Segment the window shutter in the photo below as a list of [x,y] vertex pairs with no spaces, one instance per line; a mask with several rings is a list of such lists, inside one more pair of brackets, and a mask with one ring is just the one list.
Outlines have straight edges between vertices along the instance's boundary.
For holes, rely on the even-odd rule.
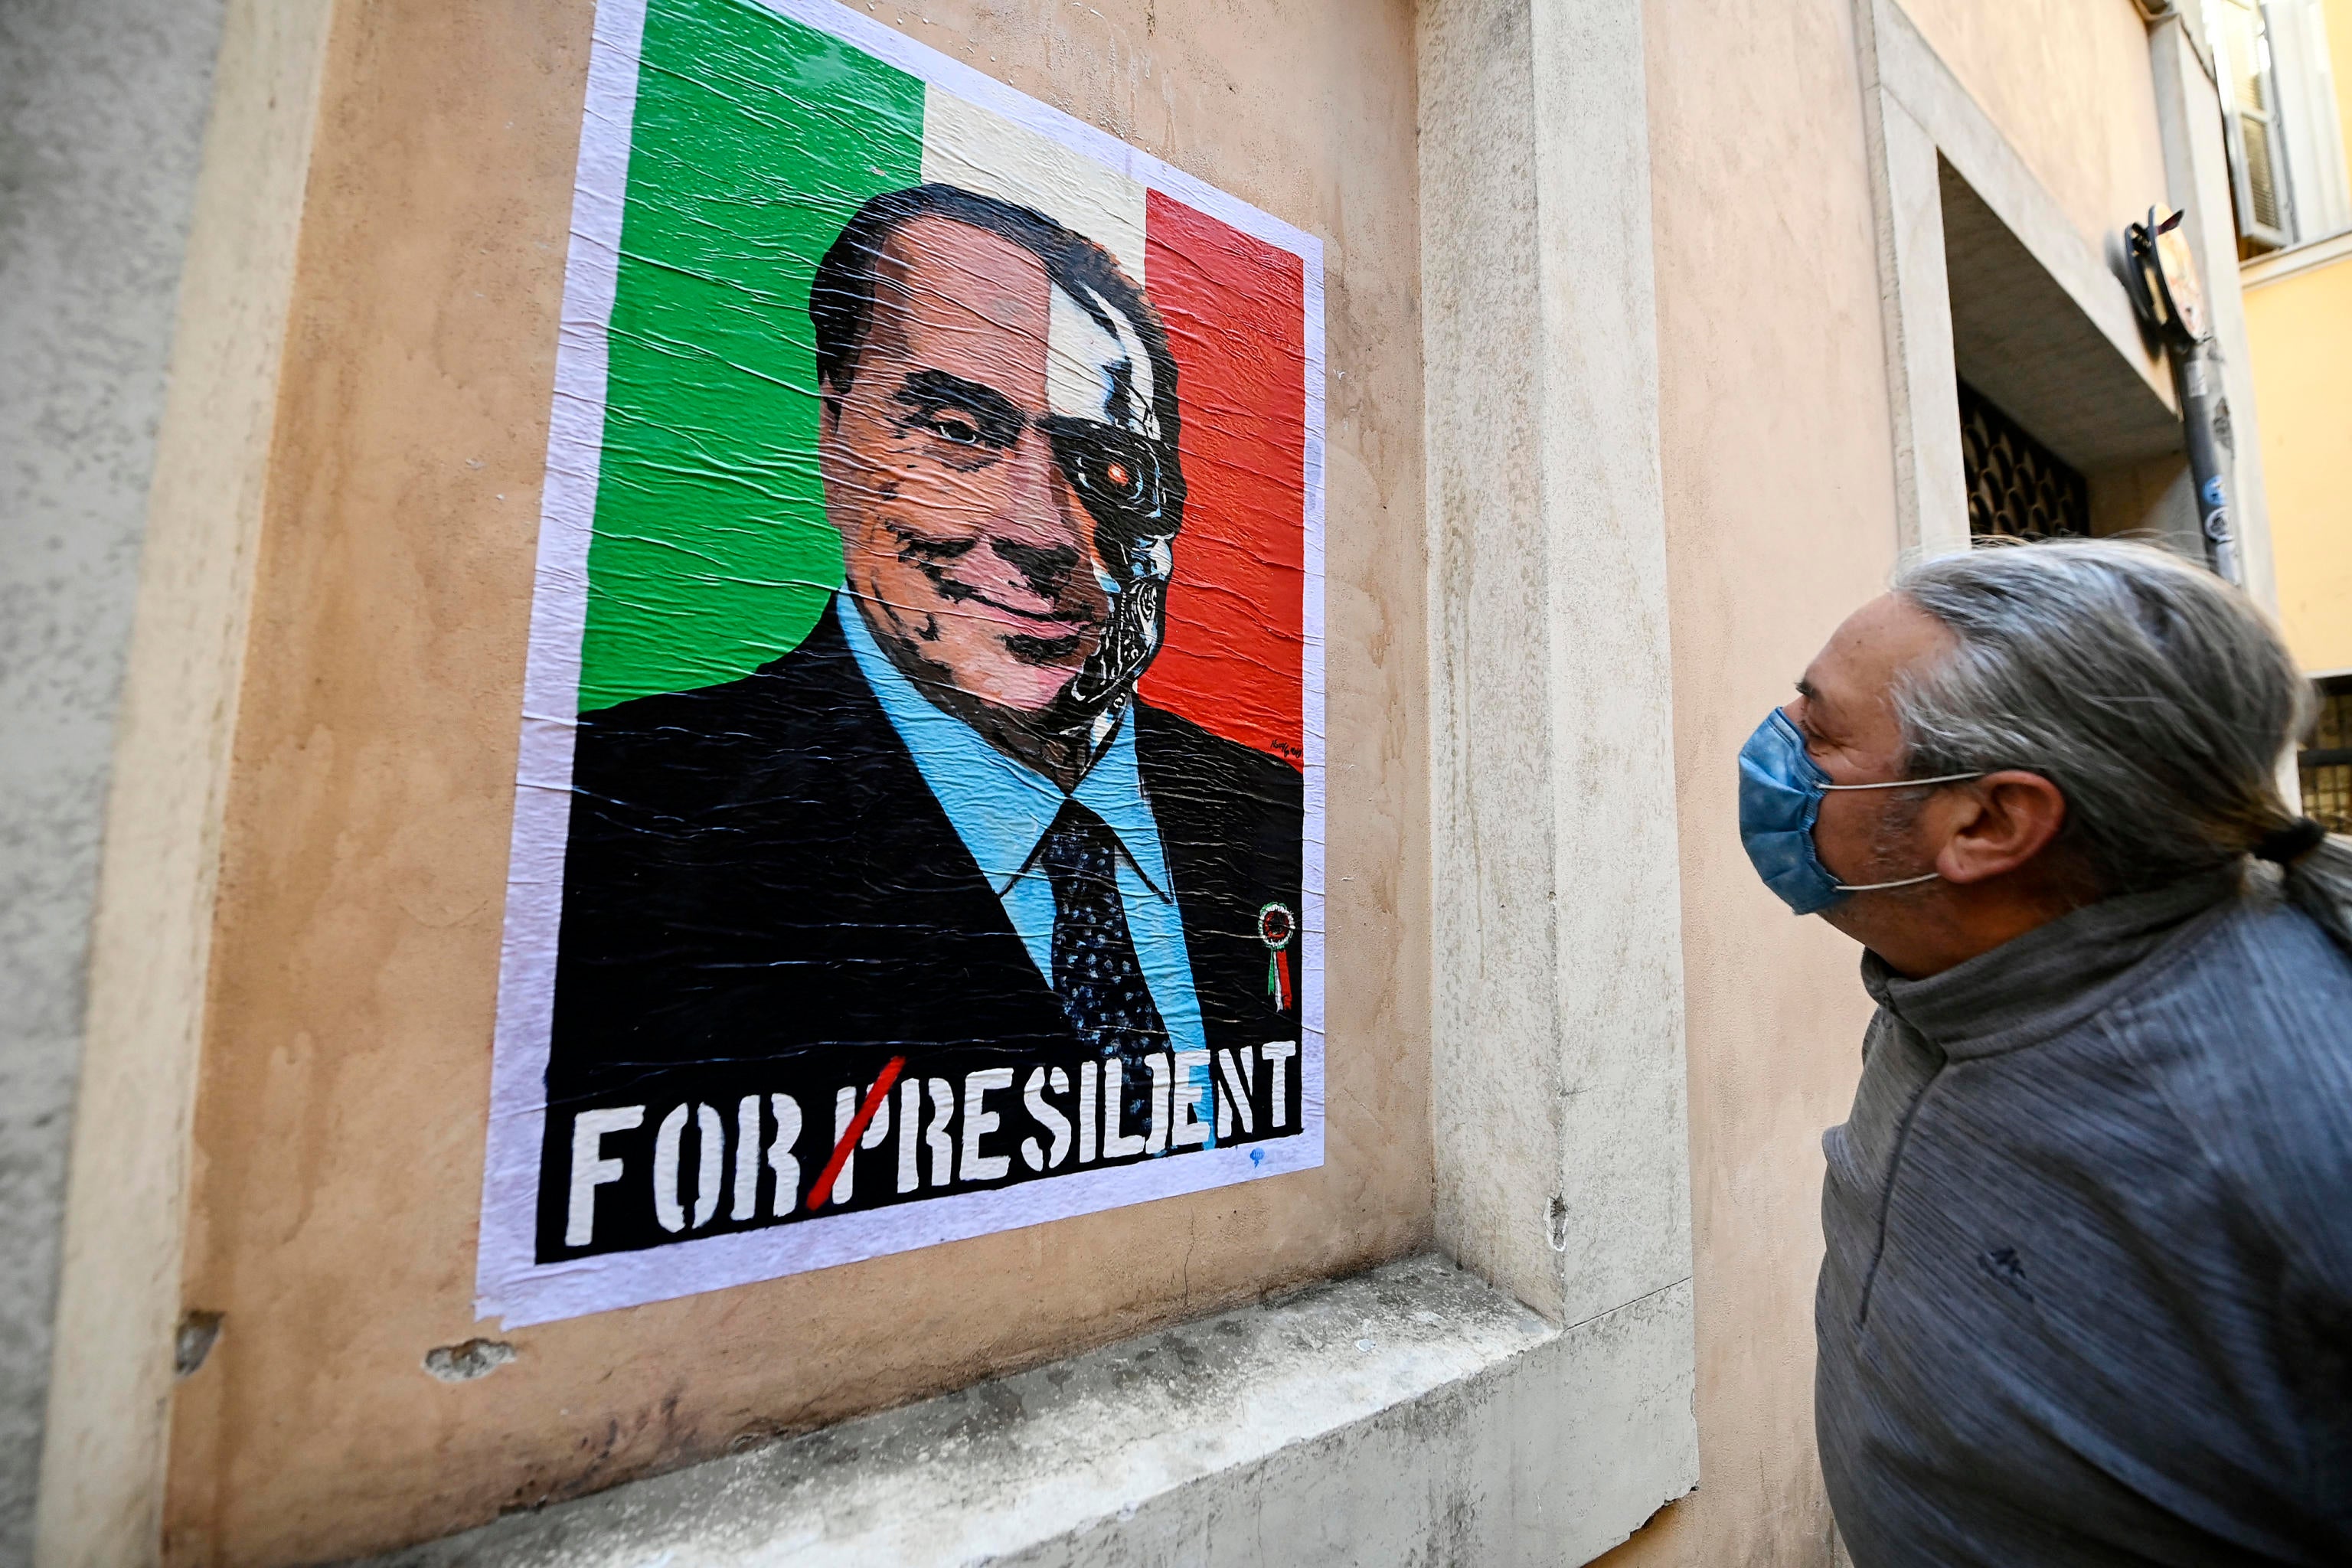
[[2225,139],[2228,144],[2239,232],[2252,252],[2276,249],[2292,243],[2294,222],[2287,190],[2278,122],[2276,89],[2262,8],[2256,0],[2218,0],[2209,11],[2223,97]]

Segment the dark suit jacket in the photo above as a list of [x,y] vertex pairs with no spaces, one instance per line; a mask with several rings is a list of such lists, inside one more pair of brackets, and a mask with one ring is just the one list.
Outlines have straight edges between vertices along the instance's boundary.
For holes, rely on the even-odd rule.
[[[582,717],[576,751],[549,1078],[551,1109],[591,1103],[698,1100],[726,1110],[736,1093],[803,1092],[811,1121],[829,1115],[836,1084],[868,1080],[885,1058],[906,1055],[908,1073],[952,1072],[991,1061],[1076,1063],[1078,1045],[1057,1001],[856,667],[836,619],[837,602],[799,648],[745,678],[709,689],[643,698]],[[1289,1006],[1276,1008],[1257,915],[1271,901],[1301,912],[1303,793],[1300,773],[1285,763],[1139,702],[1133,710],[1139,773],[1162,836],[1210,1048],[1297,1038],[1298,944],[1291,946]],[[565,1184],[569,1117],[551,1114],[543,1189]]]

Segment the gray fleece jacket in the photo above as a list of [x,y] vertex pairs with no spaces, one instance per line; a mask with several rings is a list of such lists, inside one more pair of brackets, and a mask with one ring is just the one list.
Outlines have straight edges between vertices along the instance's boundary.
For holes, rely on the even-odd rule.
[[1817,1291],[1817,1430],[1831,1499],[1856,1568],[1909,1565],[2352,1563],[2352,963],[2259,874],[2211,877],[2086,908],[1941,974],[1913,983],[1865,958],[1864,982],[1879,1003],[1850,1121],[1826,1134],[1825,1258]]

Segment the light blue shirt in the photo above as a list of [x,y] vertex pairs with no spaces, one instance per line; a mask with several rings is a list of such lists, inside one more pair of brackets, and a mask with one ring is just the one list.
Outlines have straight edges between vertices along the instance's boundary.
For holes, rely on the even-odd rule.
[[920,693],[877,647],[856,603],[845,592],[835,598],[837,615],[856,663],[956,832],[979,866],[1049,989],[1053,984],[1052,939],[1055,908],[1050,881],[1035,851],[1066,799],[1076,799],[1107,823],[1118,841],[1117,883],[1139,965],[1175,1050],[1204,1050],[1204,1037],[1185,938],[1156,819],[1141,787],[1131,721],[1124,715],[1110,744],[1069,795],[1042,774],[996,750],[963,721],[940,709]]

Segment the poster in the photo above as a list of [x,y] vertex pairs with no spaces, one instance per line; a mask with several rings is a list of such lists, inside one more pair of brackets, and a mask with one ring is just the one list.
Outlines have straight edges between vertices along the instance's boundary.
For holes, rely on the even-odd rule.
[[602,0],[583,119],[531,624],[495,1047],[477,1306],[511,1327],[725,1287],[1319,1165],[1323,1143],[1322,276],[1318,240],[832,0]]

